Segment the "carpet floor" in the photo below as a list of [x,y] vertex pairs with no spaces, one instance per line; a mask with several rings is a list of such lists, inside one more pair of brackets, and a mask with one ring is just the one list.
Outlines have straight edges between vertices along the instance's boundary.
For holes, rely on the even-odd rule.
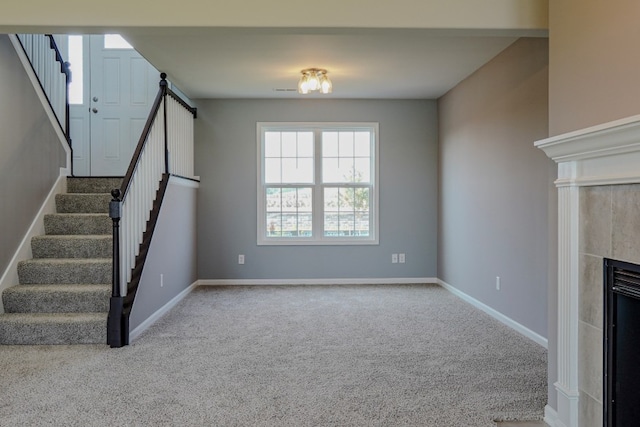
[[494,420],[541,420],[546,399],[546,350],[436,285],[378,285],[374,286],[315,286],[199,287],[131,344],[121,349],[109,349],[105,346],[0,346],[0,426],[384,426],[495,427]]

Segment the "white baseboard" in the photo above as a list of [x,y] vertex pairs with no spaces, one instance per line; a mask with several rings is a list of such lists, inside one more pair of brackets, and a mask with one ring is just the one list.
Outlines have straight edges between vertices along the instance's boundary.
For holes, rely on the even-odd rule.
[[[32,258],[31,241],[33,237],[45,234],[44,225],[44,215],[56,212],[55,199],[56,194],[66,192],[68,170],[61,168],[60,174],[44,201],[19,245],[0,279],[0,292],[9,287],[19,284],[17,267],[19,262],[25,260]],[[0,313],[4,312],[2,304],[0,304]]]
[[544,347],[548,349],[548,340],[542,336],[485,304],[461,291],[447,283],[439,279],[437,281],[439,285],[446,289],[450,292],[483,311],[523,335]]
[[420,277],[416,278],[352,278],[330,279],[306,279],[302,278],[298,279],[202,279],[198,281],[199,285],[208,286],[235,286],[258,285],[354,285],[377,284],[434,284],[438,283],[436,278],[431,278]]
[[544,420],[547,425],[551,427],[563,427],[563,425],[560,421],[557,412],[552,408],[548,405],[545,406],[544,415]]
[[130,331],[129,339],[131,343],[133,341],[137,338],[148,328],[182,300],[199,285],[199,281],[196,281],[182,291],[154,313],[138,326],[134,330]]

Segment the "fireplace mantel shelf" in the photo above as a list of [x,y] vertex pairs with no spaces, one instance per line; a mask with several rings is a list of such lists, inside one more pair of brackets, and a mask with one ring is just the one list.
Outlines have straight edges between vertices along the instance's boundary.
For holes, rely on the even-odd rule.
[[534,145],[545,152],[548,156],[559,164],[557,186],[574,185],[578,186],[620,184],[629,183],[640,183],[640,114],[622,119],[564,134],[537,141]]

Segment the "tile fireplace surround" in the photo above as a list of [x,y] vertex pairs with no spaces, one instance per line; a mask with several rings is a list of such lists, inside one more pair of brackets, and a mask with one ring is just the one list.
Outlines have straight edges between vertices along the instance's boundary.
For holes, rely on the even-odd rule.
[[535,145],[558,163],[558,177],[556,184],[558,191],[558,310],[557,381],[554,385],[557,391],[556,412],[548,408],[545,420],[555,427],[587,427],[603,425],[603,258],[607,257],[640,264],[640,115],[537,141]]

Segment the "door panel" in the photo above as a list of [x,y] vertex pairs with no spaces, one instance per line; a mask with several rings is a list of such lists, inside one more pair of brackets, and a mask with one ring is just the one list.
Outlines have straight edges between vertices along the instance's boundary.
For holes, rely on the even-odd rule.
[[104,45],[104,36],[91,36],[91,176],[124,176],[158,90],[159,72],[133,49],[107,49]]
[[74,174],[78,176],[124,176],[158,90],[159,72],[136,51],[122,46],[111,49],[105,48],[104,35],[82,36],[82,57],[74,61],[82,63],[82,67],[75,66],[76,73],[71,76],[81,80],[82,94],[70,107],[71,136],[73,147]]

